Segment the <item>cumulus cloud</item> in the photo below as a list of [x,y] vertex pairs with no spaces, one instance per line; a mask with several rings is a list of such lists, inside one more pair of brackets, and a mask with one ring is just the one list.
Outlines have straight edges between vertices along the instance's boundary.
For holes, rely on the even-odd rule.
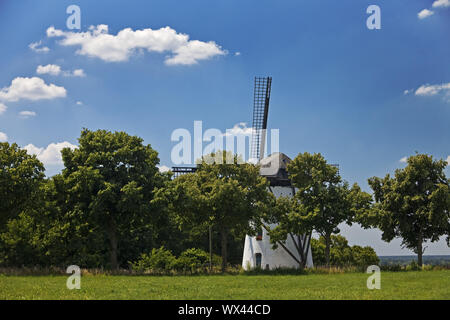
[[4,104],[0,103],[0,115],[1,115],[7,110],[7,106]]
[[83,69],[76,69],[72,71],[63,71],[59,65],[51,64],[49,64],[44,66],[40,65],[37,67],[36,72],[38,74],[48,74],[56,76],[61,74],[62,75],[67,77],[71,76],[76,77],[85,77],[86,75]]
[[29,44],[29,47],[32,51],[40,53],[45,53],[49,51],[50,50],[49,48],[45,46],[40,48],[38,48],[42,43],[42,41],[38,41],[40,42],[36,42]]
[[9,101],[16,101],[24,99],[35,101],[38,100],[49,99],[53,99],[62,97],[66,97],[66,89],[63,87],[57,86],[53,84],[46,84],[42,78],[36,77],[18,77],[13,79],[9,87],[5,87],[0,90],[0,100]]
[[225,134],[223,135],[226,136],[235,136],[240,135],[251,136],[252,134],[252,127],[247,127],[247,123],[243,122],[241,122],[236,124],[235,124],[232,129],[227,129]]
[[109,34],[108,25],[98,25],[96,26],[91,26],[87,32],[69,32],[56,29],[52,26],[47,29],[47,36],[52,37],[63,38],[59,43],[64,46],[77,46],[81,47],[76,51],[77,54],[99,58],[108,62],[119,62],[126,61],[137,51],[146,49],[148,52],[169,53],[164,62],[168,65],[191,65],[218,55],[224,55],[228,53],[213,41],[205,42],[197,40],[190,40],[187,34],[178,33],[169,26],[155,30],[149,28],[140,30],[134,30],[127,28],[120,30],[116,35]]
[[420,19],[424,19],[434,14],[434,12],[430,10],[426,9],[424,9],[418,13],[418,18]]
[[0,142],[6,142],[8,141],[8,137],[5,133],[1,132],[0,133]]
[[36,72],[38,74],[42,74],[59,75],[61,72],[61,67],[57,65],[51,64],[49,64],[44,66],[40,65],[37,67]]
[[19,115],[24,118],[27,118],[36,116],[36,112],[32,111],[23,111],[19,112]]
[[28,153],[36,155],[39,160],[45,165],[60,165],[64,162],[62,162],[61,150],[64,148],[69,148],[73,150],[74,149],[79,147],[70,143],[66,141],[58,143],[50,143],[47,147],[43,148],[37,147],[32,144],[29,144],[23,147]]
[[450,0],[437,0],[433,2],[432,7],[437,8],[446,7],[450,7]]
[[426,84],[421,86],[415,91],[415,95],[420,96],[433,96],[441,93],[445,93],[447,96],[450,95],[450,82],[448,83],[438,84],[434,85]]
[[85,77],[86,75],[83,69],[75,69],[72,73],[71,75],[75,77]]
[[84,104],[80,101],[78,101],[77,100],[76,105],[82,105]]
[[402,158],[398,161],[402,163],[407,163],[407,157],[406,156]]

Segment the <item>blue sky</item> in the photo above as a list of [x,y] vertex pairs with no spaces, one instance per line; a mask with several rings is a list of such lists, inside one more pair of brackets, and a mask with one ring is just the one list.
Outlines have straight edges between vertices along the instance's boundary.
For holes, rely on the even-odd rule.
[[[273,77],[269,127],[280,129],[280,150],[293,158],[300,152],[321,152],[331,163],[339,163],[342,176],[351,183],[357,182],[368,192],[367,177],[383,175],[405,165],[399,160],[417,151],[446,159],[450,154],[450,7],[447,0],[343,1],[253,1],[199,1],[63,1],[59,0],[25,1],[2,1],[0,8],[0,139],[17,143],[40,155],[47,167],[47,175],[60,171],[58,153],[59,147],[76,145],[81,128],[119,130],[140,136],[159,152],[162,165],[171,167],[171,133],[179,127],[193,131],[193,120],[202,120],[204,129],[217,128],[223,131],[243,121],[251,126],[254,76],[269,75]],[[94,34],[89,26],[107,25],[109,35],[116,36],[122,29],[131,28],[131,36],[137,30],[171,27],[174,44],[184,34],[201,42],[181,47],[171,43],[161,52],[137,48],[129,43],[130,51],[124,51],[122,45],[115,51],[94,42],[69,45],[62,42],[73,40],[72,32]],[[411,252],[400,249],[400,241],[382,243],[378,230],[363,231],[356,227],[344,227],[344,234],[352,243],[374,246],[378,254],[407,254]],[[81,30],[68,30],[66,9],[71,3],[81,7]],[[368,30],[366,7],[376,3],[381,9],[381,30]],[[427,254],[450,254],[450,249],[442,242],[428,245]],[[48,36],[47,29],[52,26],[60,33],[56,36]],[[169,64],[178,51],[183,53],[175,63]],[[111,53],[117,53],[115,61],[111,61]],[[150,45],[159,46],[157,38]],[[47,65],[60,66],[57,70]]]

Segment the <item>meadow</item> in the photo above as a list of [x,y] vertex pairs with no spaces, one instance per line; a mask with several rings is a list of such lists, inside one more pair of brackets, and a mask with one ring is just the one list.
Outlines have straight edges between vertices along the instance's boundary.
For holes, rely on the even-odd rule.
[[103,299],[155,299],[159,300],[172,299],[176,300],[207,299],[256,299],[361,299],[365,300],[378,299],[450,299],[450,270],[436,270],[432,271],[381,272],[381,290],[368,290],[366,284],[369,274],[361,273],[313,274],[301,275],[214,275],[180,276],[89,275],[82,275],[81,280],[81,290],[68,290],[66,286],[67,277],[62,275],[44,276],[32,276],[0,275],[0,299],[84,299],[88,300]]

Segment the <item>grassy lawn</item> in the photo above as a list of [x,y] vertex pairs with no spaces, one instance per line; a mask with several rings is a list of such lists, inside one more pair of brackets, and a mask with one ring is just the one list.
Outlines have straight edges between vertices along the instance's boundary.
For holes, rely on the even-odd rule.
[[88,275],[81,277],[81,290],[67,290],[66,285],[67,276],[12,276],[0,275],[0,299],[450,299],[450,270],[444,271],[398,272],[381,272],[381,290],[367,290],[366,281],[369,275],[362,273],[328,274],[320,274],[276,276],[265,275],[259,276],[234,275],[192,276],[124,276]]

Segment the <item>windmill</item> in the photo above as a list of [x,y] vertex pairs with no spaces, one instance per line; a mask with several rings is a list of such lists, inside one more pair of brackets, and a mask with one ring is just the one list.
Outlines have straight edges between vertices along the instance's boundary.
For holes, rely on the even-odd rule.
[[[259,163],[260,167],[260,174],[268,180],[270,185],[268,189],[277,197],[284,196],[293,197],[296,189],[292,186],[286,170],[291,159],[283,153],[274,153],[264,158],[266,139],[266,134],[272,79],[271,77],[256,77],[254,84],[254,100],[251,149],[251,157]],[[306,261],[306,267],[313,267],[312,254],[310,248],[310,235],[292,235],[283,243],[280,242],[277,249],[273,249],[269,239],[268,230],[272,229],[275,225],[267,225],[254,237],[247,235],[245,240],[242,264],[244,269],[258,268],[271,269],[282,267],[287,267],[294,268],[298,267],[301,260]]]

